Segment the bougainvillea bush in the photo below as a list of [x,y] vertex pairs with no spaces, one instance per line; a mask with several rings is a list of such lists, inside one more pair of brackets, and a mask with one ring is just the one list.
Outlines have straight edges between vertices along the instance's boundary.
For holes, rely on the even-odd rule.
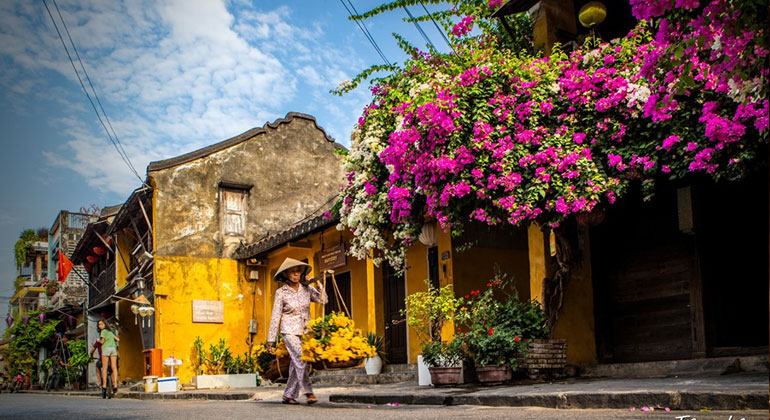
[[438,16],[446,26],[453,15],[452,53],[422,52],[400,41],[411,57],[400,67],[372,83],[373,102],[365,108],[353,135],[350,153],[346,159],[347,183],[341,194],[340,228],[349,228],[354,235],[350,252],[362,259],[374,251],[377,262],[386,257],[395,267],[403,267],[403,250],[415,240],[426,218],[434,219],[457,235],[470,220],[492,225],[533,223],[554,228],[572,215],[585,214],[616,202],[632,182],[640,182],[649,195],[656,180],[682,178],[701,173],[714,178],[740,178],[768,142],[768,86],[767,1],[722,1],[672,0],[631,2],[639,23],[626,37],[606,42],[593,38],[569,53],[558,47],[549,57],[536,56],[527,48],[512,48],[510,38],[487,18],[500,1],[460,1],[456,8]]

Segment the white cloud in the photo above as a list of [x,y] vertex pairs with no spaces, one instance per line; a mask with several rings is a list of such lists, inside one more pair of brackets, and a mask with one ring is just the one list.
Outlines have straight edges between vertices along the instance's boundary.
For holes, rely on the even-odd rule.
[[[331,97],[327,92],[365,66],[352,46],[331,44],[321,24],[301,25],[293,22],[293,11],[287,5],[264,11],[250,1],[198,1],[186,0],[107,2],[96,0],[59,0],[59,6],[108,115],[135,167],[143,177],[148,161],[172,157],[238,134],[293,111],[322,113],[333,121],[318,119],[330,134],[346,145],[349,133],[368,97],[360,92],[340,99]],[[17,0],[0,2],[0,62],[12,61],[11,71],[0,73],[0,83],[6,103],[25,97],[59,102],[66,112],[50,123],[64,140],[44,153],[50,165],[69,168],[84,177],[88,184],[100,190],[126,194],[139,183],[116,154],[79,88],[79,84],[42,3]],[[26,111],[19,104],[14,111],[29,112],[35,101],[29,98]],[[69,79],[69,86],[51,80]]]

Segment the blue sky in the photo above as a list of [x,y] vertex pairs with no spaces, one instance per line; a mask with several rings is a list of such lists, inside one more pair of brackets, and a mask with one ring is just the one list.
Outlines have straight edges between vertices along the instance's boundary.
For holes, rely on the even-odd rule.
[[[380,59],[338,1],[163,0],[99,1],[57,0],[58,5],[110,119],[129,156],[143,178],[148,162],[179,155],[233,136],[294,111],[313,115],[333,138],[348,147],[351,129],[371,96],[363,87],[341,98],[327,92]],[[0,158],[2,176],[0,210],[0,296],[10,296],[14,277],[13,245],[24,228],[50,227],[59,209],[74,211],[93,203],[100,207],[122,203],[139,183],[113,148],[79,84],[41,0],[5,0],[0,3],[0,130],[3,149]],[[401,62],[404,58],[390,34],[397,31],[417,46],[424,43],[414,27],[401,21],[405,13],[400,11],[365,22],[388,59]],[[370,10],[382,1],[352,0],[358,11]],[[431,24],[422,27],[441,49],[443,41]],[[0,299],[0,314],[6,315],[8,301]]]

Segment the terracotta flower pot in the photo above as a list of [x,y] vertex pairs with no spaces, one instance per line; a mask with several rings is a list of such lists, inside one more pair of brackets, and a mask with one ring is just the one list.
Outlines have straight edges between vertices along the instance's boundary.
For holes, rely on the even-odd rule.
[[450,386],[459,384],[460,377],[461,367],[429,367],[431,381],[434,386]]
[[512,379],[512,370],[507,366],[485,366],[477,367],[476,370],[479,382],[483,384],[489,386],[502,384]]

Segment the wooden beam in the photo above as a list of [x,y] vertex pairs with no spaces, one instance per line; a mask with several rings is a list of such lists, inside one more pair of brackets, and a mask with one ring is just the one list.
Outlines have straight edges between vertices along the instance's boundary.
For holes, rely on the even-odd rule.
[[287,243],[287,247],[290,248],[305,248],[307,249],[312,248],[312,243],[309,241],[304,241],[300,242],[291,242]]
[[150,220],[142,203],[142,199],[139,199],[138,202],[140,206],[143,215],[148,226],[148,228],[151,234],[153,233],[152,224]]

